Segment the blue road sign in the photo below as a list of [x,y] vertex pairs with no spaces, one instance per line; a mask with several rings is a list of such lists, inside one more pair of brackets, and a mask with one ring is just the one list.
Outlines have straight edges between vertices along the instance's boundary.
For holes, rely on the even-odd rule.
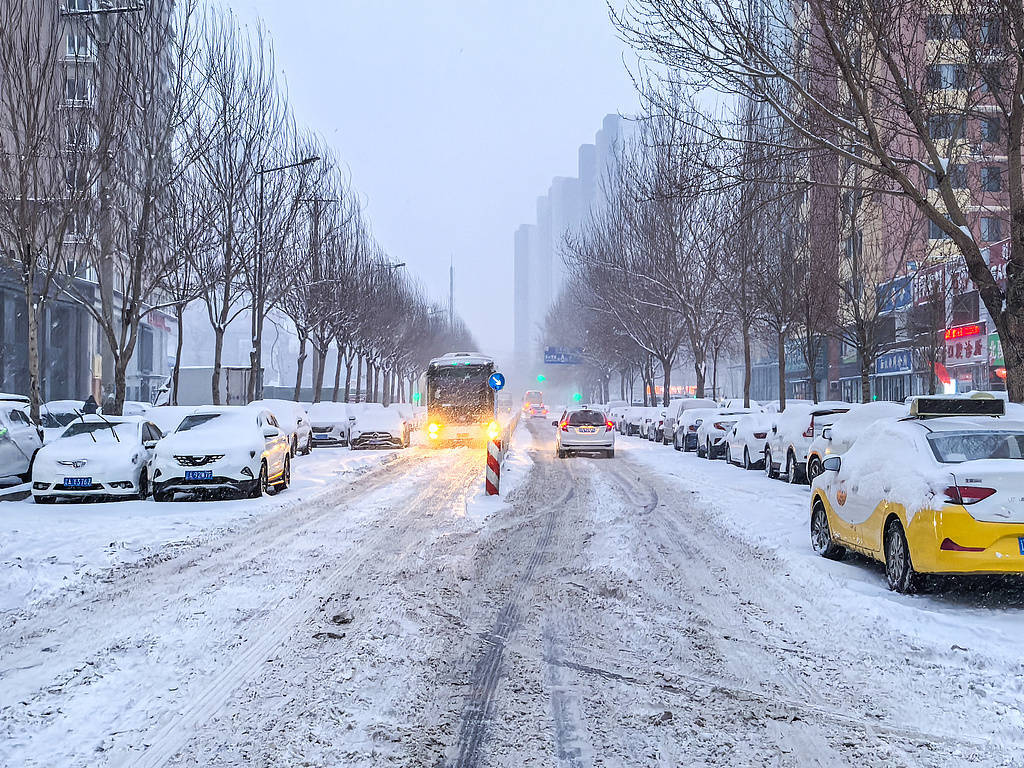
[[505,385],[505,377],[500,373],[494,373],[489,377],[488,384],[496,392],[502,389]]
[[544,352],[544,363],[549,364],[572,365],[578,365],[582,363],[582,354],[583,350],[580,348],[567,348],[551,346],[546,346]]

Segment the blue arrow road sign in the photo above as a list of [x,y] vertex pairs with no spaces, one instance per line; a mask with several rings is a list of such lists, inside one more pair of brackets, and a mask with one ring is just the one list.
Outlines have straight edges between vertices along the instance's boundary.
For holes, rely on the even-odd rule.
[[488,384],[495,392],[501,390],[505,385],[505,377],[500,373],[494,373],[489,377]]

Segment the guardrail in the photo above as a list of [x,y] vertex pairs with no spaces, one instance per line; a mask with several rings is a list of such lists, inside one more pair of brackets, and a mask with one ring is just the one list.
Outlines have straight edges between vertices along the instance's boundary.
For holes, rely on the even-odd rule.
[[485,490],[487,495],[500,495],[500,477],[502,465],[511,447],[512,437],[517,427],[520,415],[520,411],[515,411],[511,417],[503,424],[500,435],[488,441],[485,475]]

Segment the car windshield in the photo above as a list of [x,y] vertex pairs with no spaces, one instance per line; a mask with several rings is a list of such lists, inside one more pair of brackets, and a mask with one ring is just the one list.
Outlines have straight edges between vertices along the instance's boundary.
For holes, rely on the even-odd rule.
[[43,411],[40,415],[41,426],[48,429],[66,427],[78,418],[78,414],[74,412],[55,412]]
[[221,417],[221,414],[215,413],[205,413],[203,414],[193,414],[186,417],[177,428],[176,432],[185,432],[207,423],[213,420]]
[[953,433],[935,433],[928,436],[928,442],[937,460],[943,463],[958,463],[966,461],[982,459],[1024,459],[1024,432],[967,431]]
[[64,438],[91,433],[99,441],[105,436],[111,440],[115,439],[113,432],[117,432],[117,439],[123,440],[129,437],[135,425],[122,422],[112,422],[108,424],[101,421],[93,421],[83,422],[79,421],[68,426],[61,436]]
[[605,417],[601,412],[592,410],[581,410],[570,413],[568,420],[569,426],[605,426]]

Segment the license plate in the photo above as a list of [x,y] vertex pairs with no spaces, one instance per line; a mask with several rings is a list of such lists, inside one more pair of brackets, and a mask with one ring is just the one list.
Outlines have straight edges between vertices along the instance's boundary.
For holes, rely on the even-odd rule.
[[213,474],[212,470],[189,470],[185,472],[185,480],[203,480],[212,479]]
[[67,488],[90,488],[93,483],[91,477],[64,477],[64,486]]
[[318,440],[322,440],[331,439],[331,435],[329,434],[315,434],[314,439]]
[[596,432],[595,428],[591,427],[581,427],[577,429],[581,433],[592,433]]
[[1019,540],[1019,547],[1021,555],[1024,555],[1024,537],[1019,537],[1018,542]]

